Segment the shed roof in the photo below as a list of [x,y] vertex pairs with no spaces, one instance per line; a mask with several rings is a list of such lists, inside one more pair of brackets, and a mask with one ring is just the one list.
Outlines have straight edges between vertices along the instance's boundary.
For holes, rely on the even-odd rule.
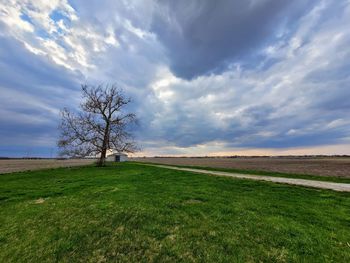
[[111,154],[107,155],[109,156],[127,156],[127,154],[123,153],[113,153]]

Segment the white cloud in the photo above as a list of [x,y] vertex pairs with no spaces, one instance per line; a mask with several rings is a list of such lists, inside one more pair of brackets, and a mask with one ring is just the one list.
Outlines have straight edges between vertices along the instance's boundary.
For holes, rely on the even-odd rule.
[[[329,16],[324,20],[328,7],[333,3],[329,2],[322,2],[303,18],[294,34],[289,37],[288,45],[277,45],[267,49],[269,53],[279,58],[278,62],[266,69],[260,70],[253,68],[236,70],[236,66],[222,73],[199,77],[191,81],[178,79],[168,70],[154,80],[153,90],[156,100],[153,104],[155,109],[154,118],[151,122],[149,134],[157,135],[161,138],[165,138],[177,145],[195,145],[220,139],[239,145],[247,145],[266,141],[272,139],[280,138],[281,144],[296,136],[310,136],[331,130],[336,131],[341,126],[345,129],[349,130],[348,120],[344,120],[344,110],[330,112],[317,104],[327,99],[327,92],[333,92],[341,99],[347,88],[338,83],[331,80],[321,81],[309,79],[313,76],[322,78],[323,71],[346,63],[345,57],[350,58],[349,48],[350,38],[350,30],[347,26],[350,22],[347,10],[341,15]],[[329,140],[333,140],[332,136],[345,136],[337,134],[323,139],[325,144]],[[299,144],[306,143],[301,138]],[[349,85],[349,78],[344,79]]]
[[[35,0],[17,1],[13,0],[8,3],[1,5],[1,13],[0,20],[8,26],[7,30],[7,34],[12,36],[24,43],[27,48],[32,52],[39,55],[49,56],[54,62],[67,68],[73,70],[79,70],[87,73],[94,65],[96,56],[106,51],[109,46],[118,47],[119,43],[111,25],[105,27],[95,27],[93,23],[89,24],[83,23],[76,12],[66,0],[44,1],[33,1]],[[51,16],[56,13],[63,17],[55,19]]]
[[[258,52],[263,58],[242,56],[242,60],[227,60],[228,67],[214,69],[210,74],[198,76],[190,80],[182,79],[171,71],[171,55],[159,41],[159,36],[152,30],[155,1],[101,1],[88,3],[78,0],[74,2],[75,10],[68,1],[0,0],[0,36],[21,41],[28,50],[46,63],[64,67],[66,71],[80,77],[81,82],[89,81],[93,83],[117,81],[134,99],[133,109],[138,113],[142,123],[138,136],[148,148],[148,152],[191,154],[230,151],[235,147],[242,149],[256,147],[268,149],[285,145],[296,146],[330,144],[342,141],[350,130],[349,118],[343,113],[348,107],[344,98],[350,95],[349,89],[350,31],[350,2],[320,1],[306,14],[288,28],[277,25],[274,41],[266,41],[266,46]],[[51,101],[47,102],[36,95],[27,95],[19,102],[28,108],[36,108],[54,115],[63,104],[54,106]],[[9,91],[6,86],[6,96],[19,96],[20,91]],[[194,5],[184,11],[189,19]],[[264,5],[262,1],[251,1],[251,6]],[[24,113],[18,113],[15,118],[23,121]],[[69,91],[68,97],[76,96],[76,91]],[[186,57],[182,62],[186,64],[192,57]],[[175,54],[179,51],[175,47],[171,52]],[[168,12],[160,13],[167,19]],[[9,111],[3,105],[0,110]],[[201,48],[200,38],[198,44],[197,48]],[[57,89],[63,89],[59,84]]]

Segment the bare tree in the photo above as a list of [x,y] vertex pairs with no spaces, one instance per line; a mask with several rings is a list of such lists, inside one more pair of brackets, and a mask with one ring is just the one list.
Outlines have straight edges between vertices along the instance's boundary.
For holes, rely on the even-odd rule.
[[134,152],[137,148],[128,129],[133,123],[137,123],[135,114],[125,112],[125,106],[131,102],[130,98],[126,98],[121,90],[115,85],[104,85],[94,86],[82,85],[83,102],[81,103],[79,112],[74,113],[65,108],[61,112],[62,119],[59,127],[60,131],[60,137],[58,143],[60,150],[60,155],[74,157],[82,157],[94,155],[99,156],[98,166],[102,166],[105,164],[106,154],[108,150],[123,152]]

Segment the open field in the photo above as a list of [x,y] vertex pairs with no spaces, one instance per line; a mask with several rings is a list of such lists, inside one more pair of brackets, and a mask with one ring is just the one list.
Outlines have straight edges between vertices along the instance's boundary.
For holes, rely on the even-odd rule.
[[184,262],[350,262],[350,193],[344,193],[271,183],[211,176],[129,163],[123,163],[102,168],[88,167],[62,168],[0,175],[0,262]]
[[91,159],[69,159],[65,160],[47,159],[5,159],[0,161],[0,174],[5,173],[9,173],[23,171],[43,169],[51,168],[68,167],[78,166],[91,164],[95,161]]
[[[272,182],[299,186],[310,187],[320,189],[324,189],[343,192],[350,192],[350,179],[338,178],[336,182],[328,180],[313,180],[315,176],[312,176],[312,179],[308,178],[308,180],[302,179],[303,178],[283,177],[276,176],[273,174],[272,176],[256,175],[244,173],[238,173],[223,171],[219,171],[214,168],[210,169],[202,169],[196,168],[182,167],[171,165],[150,164],[140,163],[142,165],[154,166],[157,167],[167,169],[177,170],[203,174],[207,175],[222,176],[243,179],[255,180]],[[333,177],[321,177],[319,178],[326,179],[324,178],[333,180]],[[137,164],[136,162],[133,163]]]
[[350,178],[350,158],[279,158],[274,158],[135,158],[131,160],[139,162],[144,162],[174,165],[207,167],[232,169],[253,171],[260,171],[284,173],[302,174],[337,177]]

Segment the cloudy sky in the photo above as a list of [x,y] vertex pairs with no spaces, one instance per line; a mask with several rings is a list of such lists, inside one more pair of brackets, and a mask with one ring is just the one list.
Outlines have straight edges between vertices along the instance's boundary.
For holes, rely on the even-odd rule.
[[54,156],[56,152],[57,128],[60,110],[64,107],[75,108],[80,102],[80,84],[117,83],[134,100],[129,109],[137,113],[140,123],[135,135],[142,148],[141,155],[296,154],[350,154],[350,0],[296,0],[292,1],[270,0],[126,0],[122,1],[104,0],[0,0],[0,156]]

